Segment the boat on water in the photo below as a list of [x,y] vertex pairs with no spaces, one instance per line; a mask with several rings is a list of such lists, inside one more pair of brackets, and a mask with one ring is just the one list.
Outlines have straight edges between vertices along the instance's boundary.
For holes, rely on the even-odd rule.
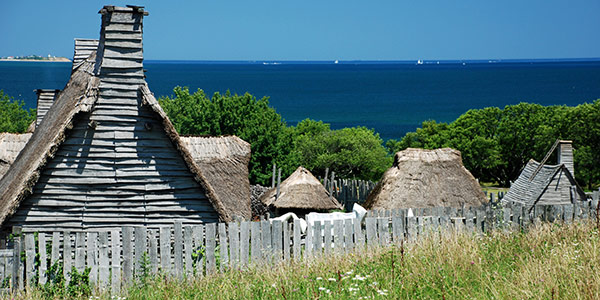
[[336,60],[335,59],[334,64],[338,64],[339,62],[340,61]]
[[423,64],[423,60],[419,59],[416,64],[418,65],[422,65]]

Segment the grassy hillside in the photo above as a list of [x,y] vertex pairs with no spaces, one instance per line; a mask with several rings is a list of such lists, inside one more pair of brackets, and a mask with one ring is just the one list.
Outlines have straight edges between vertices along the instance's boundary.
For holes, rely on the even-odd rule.
[[[468,234],[454,234],[446,236],[433,235],[414,244],[384,249],[376,249],[368,253],[346,255],[342,257],[316,260],[309,264],[285,264],[279,267],[241,271],[232,271],[197,280],[182,282],[153,278],[128,290],[127,299],[363,299],[385,298],[400,299],[600,299],[600,242],[599,231],[594,223],[572,225],[544,224],[525,233],[506,233],[498,232],[485,236],[476,236]],[[36,299],[43,297],[38,290],[25,297]],[[107,295],[96,295],[101,298],[112,299]]]

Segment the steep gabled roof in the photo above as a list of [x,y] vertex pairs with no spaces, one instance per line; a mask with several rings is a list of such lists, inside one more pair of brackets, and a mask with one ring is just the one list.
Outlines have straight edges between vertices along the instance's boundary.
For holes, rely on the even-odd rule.
[[552,165],[542,164],[532,159],[527,164],[516,181],[512,184],[508,193],[504,196],[503,201],[515,202],[525,205],[529,208],[533,207],[538,201],[556,176],[563,172],[570,181],[571,185],[575,185],[577,188],[577,192],[582,199],[586,198],[585,194],[575,180],[573,175],[564,164]]
[[195,137],[190,136],[181,138],[184,144],[190,152],[193,158],[205,175],[207,180],[214,189],[223,203],[230,216],[247,220],[251,219],[250,198],[250,186],[248,174],[248,165],[251,153],[251,148],[250,144],[236,136],[206,137]]
[[323,210],[342,209],[341,204],[333,197],[329,193],[314,175],[304,167],[300,167],[280,184],[280,193],[277,198],[277,187],[272,188],[263,194],[259,199],[267,206],[279,209]]
[[[117,97],[131,95],[141,98],[141,105],[149,107],[161,121],[166,135],[181,156],[194,179],[204,189],[206,196],[222,221],[232,221],[231,217],[221,201],[175,130],[172,124],[148,88],[143,78],[142,65],[143,59],[141,45],[141,19],[145,12],[139,7],[121,7],[105,6],[101,11],[103,18],[102,40],[99,49],[75,67],[65,88],[56,96],[56,100],[4,177],[0,181],[0,224],[4,224],[7,219],[16,212],[22,201],[30,195],[42,172],[66,139],[71,133],[71,129],[83,113],[92,112],[99,97]],[[124,40],[120,32],[124,28],[132,31],[126,33],[134,36],[134,40]],[[105,31],[105,23],[109,28]],[[96,126],[90,122],[91,127]]]

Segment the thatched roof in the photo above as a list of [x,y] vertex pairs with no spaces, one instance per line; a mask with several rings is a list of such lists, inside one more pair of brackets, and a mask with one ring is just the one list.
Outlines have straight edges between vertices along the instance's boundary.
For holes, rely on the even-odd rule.
[[467,169],[463,166],[460,151],[448,148],[430,150],[410,148],[396,153],[393,166],[385,172],[381,180],[369,195],[365,204],[366,209],[384,209],[430,207],[447,206],[453,207],[470,206],[480,206],[486,202],[486,198],[477,181]]
[[248,168],[251,152],[250,144],[235,136],[225,136],[221,137],[181,137],[182,142],[190,152],[193,158],[205,175],[206,178],[215,190],[230,216],[246,220],[250,220],[251,216],[250,201],[250,188]]
[[342,209],[341,205],[334,197],[330,197],[330,195],[318,179],[314,177],[312,173],[303,167],[300,167],[280,184],[280,193],[278,198],[276,199],[277,188],[272,188],[260,197],[260,200],[268,206],[278,209],[292,209],[315,210],[323,210]]
[[20,134],[8,133],[0,133],[0,178],[2,178],[9,168],[13,163],[18,155],[31,137],[31,133]]

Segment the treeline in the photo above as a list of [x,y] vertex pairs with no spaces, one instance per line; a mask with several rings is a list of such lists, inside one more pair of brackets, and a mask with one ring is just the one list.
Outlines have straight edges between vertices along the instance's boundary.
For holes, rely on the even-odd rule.
[[[488,182],[497,182],[506,187],[517,178],[525,164],[532,158],[541,161],[556,139],[572,140],[574,144],[575,176],[580,184],[590,189],[600,184],[600,99],[594,102],[582,104],[575,107],[561,106],[542,106],[537,104],[523,103],[507,106],[503,109],[492,107],[470,110],[449,124],[432,121],[423,122],[422,127],[413,132],[407,133],[400,141],[390,140],[385,144],[391,153],[410,147],[433,149],[443,147],[450,147],[461,151],[465,167],[471,171],[475,177]],[[556,164],[555,153],[547,163]]]
[[252,144],[252,155],[249,165],[251,182],[266,185],[270,184],[273,163],[282,168],[282,175],[287,176],[301,165],[318,174],[324,174],[326,168],[335,171],[338,177],[378,180],[386,169],[391,165],[392,158],[383,145],[383,140],[373,130],[362,127],[356,127],[332,130],[329,124],[307,119],[302,121],[295,126],[288,126],[279,114],[269,105],[268,98],[259,99],[247,93],[243,95],[233,95],[228,92],[224,94],[216,93],[209,98],[201,89],[191,95],[187,88],[175,87],[173,98],[161,97],[159,102],[181,135],[235,135]]
[[[329,124],[308,119],[302,121],[295,126],[288,126],[279,114],[270,106],[267,97],[259,99],[247,93],[242,95],[216,93],[209,98],[201,89],[191,95],[188,88],[175,87],[173,97],[162,97],[158,100],[181,135],[236,135],[252,144],[252,154],[249,167],[251,182],[266,185],[270,183],[273,162],[281,167],[283,176],[289,175],[301,164],[318,175],[324,174],[326,168],[335,171],[338,177],[377,181],[392,162],[393,154],[409,147],[433,149],[443,147],[450,147],[461,151],[464,164],[476,177],[485,182],[496,182],[503,186],[509,186],[518,176],[530,158],[541,161],[556,139],[574,140],[575,174],[580,184],[590,189],[596,188],[600,182],[600,100],[572,107],[564,106],[542,106],[537,104],[523,103],[507,106],[503,109],[493,107],[470,110],[451,123],[439,123],[435,121],[426,121],[414,132],[409,132],[401,140],[390,140],[385,143],[372,129],[357,127],[332,130]],[[0,91],[0,132],[24,132],[35,117],[35,110],[25,111],[23,101],[14,101]],[[554,155],[548,163],[557,162]]]

